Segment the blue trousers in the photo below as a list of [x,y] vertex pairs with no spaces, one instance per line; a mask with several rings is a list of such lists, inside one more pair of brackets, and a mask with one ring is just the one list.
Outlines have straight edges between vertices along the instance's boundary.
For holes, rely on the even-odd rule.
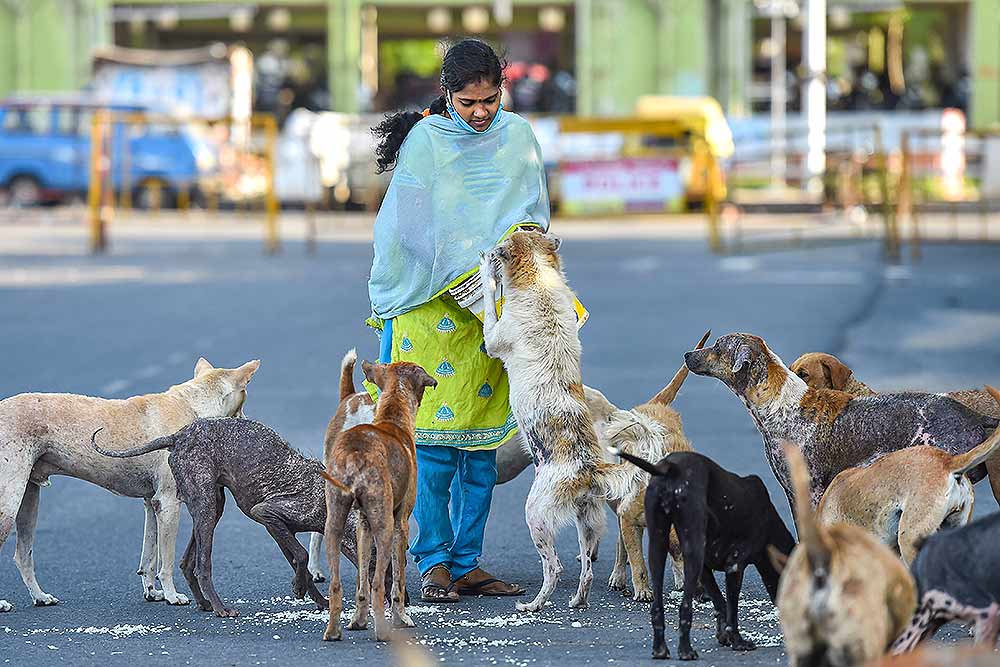
[[414,514],[418,527],[417,537],[410,546],[410,552],[422,576],[436,565],[446,564],[454,580],[476,568],[482,552],[485,529],[494,487],[497,479],[496,450],[484,451],[467,451],[445,446],[418,446],[416,450],[417,472],[417,490]]

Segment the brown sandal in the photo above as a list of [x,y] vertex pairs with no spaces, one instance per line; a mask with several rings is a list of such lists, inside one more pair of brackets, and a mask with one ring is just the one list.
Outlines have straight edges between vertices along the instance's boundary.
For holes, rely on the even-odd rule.
[[433,567],[422,576],[421,585],[421,601],[428,602],[452,603],[459,601],[459,593],[451,589],[451,574],[446,566],[440,564]]
[[491,575],[480,568],[476,568],[452,582],[450,588],[456,589],[460,595],[474,595],[503,597],[524,595],[525,590],[517,584],[507,583]]

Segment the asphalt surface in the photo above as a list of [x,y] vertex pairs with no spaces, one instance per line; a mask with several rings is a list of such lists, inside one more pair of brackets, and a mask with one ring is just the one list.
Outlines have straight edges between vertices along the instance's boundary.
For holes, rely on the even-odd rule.
[[[308,258],[300,244],[288,244],[280,257],[263,257],[258,242],[169,238],[119,240],[110,255],[95,259],[74,254],[75,245],[0,255],[0,397],[27,391],[71,392],[116,397],[159,391],[189,378],[198,355],[229,367],[257,357],[263,362],[250,387],[247,415],[269,424],[309,455],[319,456],[326,423],[336,408],[338,361],[349,346],[372,358],[377,342],[362,324],[368,308],[365,285],[372,251],[367,243],[321,243],[316,257]],[[761,335],[788,364],[801,352],[820,350],[837,353],[874,387],[942,390],[1000,382],[1000,264],[995,246],[929,246],[920,265],[886,268],[872,242],[744,257],[714,258],[700,241],[642,238],[568,239],[563,246],[567,275],[592,316],[582,333],[585,379],[622,407],[642,402],[665,384],[703,332],[749,331]],[[290,570],[266,532],[230,504],[215,536],[215,586],[243,615],[225,620],[187,608],[143,601],[136,571],[142,535],[143,504],[77,480],[57,477],[42,495],[34,558],[42,588],[62,600],[56,607],[34,608],[12,562],[13,536],[0,551],[0,596],[17,605],[14,612],[0,615],[0,664],[350,664],[362,659],[385,665],[393,649],[374,642],[371,632],[345,633],[345,642],[323,644],[324,613],[290,598]],[[518,665],[647,663],[650,651],[648,606],[605,590],[613,559],[611,530],[602,548],[589,610],[569,610],[567,602],[576,586],[575,532],[567,527],[558,543],[566,570],[550,606],[535,616],[516,613],[513,599],[464,598],[458,605],[414,605],[414,640],[432,664]],[[765,462],[759,436],[740,402],[716,380],[691,376],[676,402],[693,445],[735,472],[760,474],[781,514],[789,521],[788,505]],[[484,567],[535,592],[541,583],[540,565],[523,520],[523,503],[532,478],[530,471],[496,490],[485,546]],[[697,607],[693,637],[703,665],[784,664],[778,619],[755,573],[748,575],[740,607],[744,634],[759,643],[756,652],[741,655],[716,645],[712,615],[706,606]],[[986,486],[981,485],[977,516],[998,509]],[[666,613],[675,628],[678,598],[673,596]],[[178,542],[185,543],[191,527],[185,512]],[[966,635],[960,627],[941,634],[946,641]],[[676,655],[676,631],[668,628],[668,644]],[[417,591],[417,576],[410,564],[409,589]],[[346,567],[345,588],[353,587],[353,568]],[[178,571],[179,590],[188,593]]]

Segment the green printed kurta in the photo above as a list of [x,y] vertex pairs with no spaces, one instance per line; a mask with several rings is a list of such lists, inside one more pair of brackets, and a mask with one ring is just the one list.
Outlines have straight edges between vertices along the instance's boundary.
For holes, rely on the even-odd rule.
[[[420,364],[439,384],[426,390],[416,418],[416,444],[458,447],[462,449],[495,449],[511,438],[517,430],[517,425],[509,406],[509,381],[502,362],[486,355],[482,322],[469,310],[461,306],[445,291],[433,300],[393,319],[391,329],[391,361],[406,361]],[[377,388],[366,381],[365,387],[377,399]],[[377,328],[380,323],[376,320],[369,323]]]

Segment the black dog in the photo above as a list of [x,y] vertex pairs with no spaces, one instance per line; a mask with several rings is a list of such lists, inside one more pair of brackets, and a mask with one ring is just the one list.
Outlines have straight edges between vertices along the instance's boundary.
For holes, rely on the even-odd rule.
[[[770,500],[762,480],[756,475],[741,477],[727,471],[705,456],[694,452],[675,452],[653,464],[627,453],[610,450],[651,474],[651,479],[645,495],[645,514],[649,538],[649,562],[654,598],[651,608],[654,659],[671,657],[664,639],[663,580],[671,528],[675,527],[680,542],[684,565],[684,587],[680,613],[679,658],[685,661],[698,658],[690,643],[690,630],[692,622],[692,599],[700,582],[710,597],[716,612],[717,638],[720,644],[740,651],[756,649],[754,643],[740,636],[738,625],[738,604],[745,568],[751,564],[756,567],[773,603],[777,592],[779,573],[772,565],[767,552],[770,545],[786,556],[794,549],[795,542]],[[725,572],[727,594],[724,598],[714,578],[714,571]]]
[[[323,532],[326,520],[325,480],[321,476],[324,465],[297,452],[274,431],[261,423],[246,419],[227,418],[223,419],[198,419],[174,434],[156,439],[145,445],[122,451],[102,450],[96,443],[97,430],[92,437],[92,446],[103,455],[117,458],[137,456],[161,449],[171,450],[168,461],[178,488],[178,496],[187,506],[193,521],[192,537],[180,565],[200,608],[220,616],[237,616],[239,612],[225,607],[212,582],[212,545],[215,528],[222,515],[225,502],[224,489],[229,489],[242,512],[266,528],[295,572],[293,594],[301,600],[307,593],[321,610],[328,608],[327,600],[316,588],[308,571],[308,553],[295,538],[297,532]],[[343,551],[356,566],[355,525],[344,532]],[[348,518],[356,523],[356,515]]]
[[929,537],[921,548],[912,566],[912,573],[917,583],[919,605],[909,625],[893,645],[892,652],[898,654],[912,649],[923,640],[931,638],[941,626],[949,622],[975,623],[975,641],[993,648],[1000,630],[1000,513],[995,513],[960,528],[942,531]]

